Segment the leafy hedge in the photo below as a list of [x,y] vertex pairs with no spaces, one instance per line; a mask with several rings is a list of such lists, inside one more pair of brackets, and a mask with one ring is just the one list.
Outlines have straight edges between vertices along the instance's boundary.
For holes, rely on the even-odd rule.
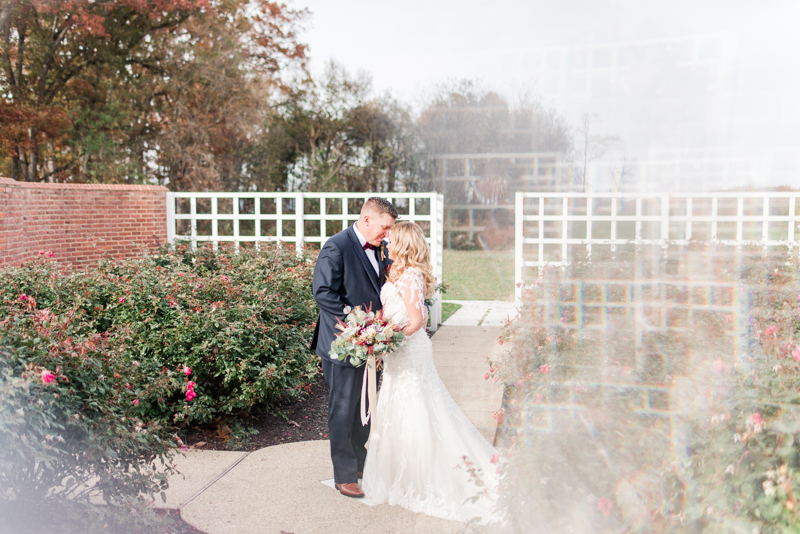
[[307,348],[317,314],[311,288],[312,260],[298,256],[291,247],[264,246],[259,250],[244,248],[239,251],[203,247],[196,251],[180,245],[175,251],[165,248],[133,260],[107,261],[82,272],[69,273],[45,257],[19,267],[6,267],[0,273],[0,391],[0,414],[0,495],[35,502],[48,496],[69,474],[78,488],[90,474],[106,473],[94,487],[114,502],[163,488],[162,480],[143,469],[157,458],[168,459],[170,449],[181,442],[174,432],[190,424],[210,421],[218,415],[237,414],[259,406],[269,408],[286,399],[299,396],[318,372],[318,358]]

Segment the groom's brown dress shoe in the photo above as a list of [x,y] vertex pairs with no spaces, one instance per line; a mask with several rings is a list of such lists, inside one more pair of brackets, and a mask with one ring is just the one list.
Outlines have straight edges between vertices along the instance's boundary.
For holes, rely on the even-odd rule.
[[344,495],[350,497],[359,498],[364,497],[364,494],[360,487],[357,483],[347,483],[345,484],[335,484],[336,489],[337,489]]
[[357,474],[358,478],[363,478],[363,472],[361,471],[360,470]]

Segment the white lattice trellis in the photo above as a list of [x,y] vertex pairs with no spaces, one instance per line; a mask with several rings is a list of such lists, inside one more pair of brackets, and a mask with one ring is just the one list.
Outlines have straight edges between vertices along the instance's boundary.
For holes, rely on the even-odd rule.
[[702,241],[721,246],[796,247],[799,243],[796,228],[800,220],[796,205],[800,193],[759,192],[755,193],[695,193],[663,195],[642,193],[532,193],[517,192],[515,200],[515,275],[517,303],[520,298],[525,268],[568,264],[570,247],[584,247],[589,254],[593,245],[606,245],[612,248],[622,245],[686,245],[693,241]]
[[[177,192],[167,194],[167,235],[170,243],[180,240],[190,241],[194,246],[198,242],[210,242],[216,245],[221,242],[231,242],[238,246],[242,242],[290,242],[302,249],[305,243],[318,243],[321,247],[327,239],[357,220],[361,204],[375,193],[222,193]],[[444,210],[443,196],[435,193],[393,193],[381,195],[395,204],[400,214],[400,220],[418,222],[425,232],[431,249],[431,259],[437,281],[442,282],[443,214]],[[430,315],[432,328],[436,329],[441,321],[441,296],[436,294]],[[314,233],[310,233],[308,227],[313,227]]]

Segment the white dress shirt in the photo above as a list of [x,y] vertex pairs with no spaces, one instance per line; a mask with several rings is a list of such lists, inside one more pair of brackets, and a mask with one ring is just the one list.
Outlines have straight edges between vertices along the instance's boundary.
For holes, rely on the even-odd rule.
[[[370,248],[365,251],[376,273],[379,274],[379,265],[375,250]],[[359,231],[356,223],[354,223],[353,228],[358,239],[362,247],[367,243],[366,239]]]

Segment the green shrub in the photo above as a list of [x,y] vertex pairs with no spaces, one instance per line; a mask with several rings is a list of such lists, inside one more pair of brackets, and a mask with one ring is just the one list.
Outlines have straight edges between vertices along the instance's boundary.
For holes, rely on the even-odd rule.
[[75,517],[97,517],[102,525],[114,521],[106,508],[92,507],[87,499],[96,494],[115,506],[125,506],[127,521],[145,521],[149,517],[137,496],[152,495],[165,487],[165,476],[155,471],[157,460],[167,460],[174,447],[182,444],[175,432],[193,423],[207,422],[219,415],[238,414],[257,406],[269,408],[300,394],[318,372],[318,358],[307,348],[318,312],[310,289],[314,263],[288,247],[269,246],[236,250],[202,247],[195,252],[183,245],[130,260],[107,261],[81,272],[69,272],[44,258],[0,271],[0,502],[0,507],[29,513],[46,503],[55,514],[82,509]]
[[269,407],[298,394],[318,371],[317,357],[307,348],[318,312],[311,291],[312,262],[297,256],[291,247],[264,246],[259,250],[251,249],[214,251],[210,245],[195,252],[180,245],[175,252],[167,248],[135,260],[101,262],[96,268],[73,274],[60,273],[56,265],[42,261],[4,270],[0,285],[0,302],[19,308],[21,295],[33,296],[39,308],[58,314],[73,312],[82,319],[77,336],[107,333],[111,345],[142,373],[152,377],[189,367],[197,398],[187,402],[185,389],[166,396],[144,395],[138,401],[147,418],[167,425],[209,421],[217,415],[236,414],[259,405]]
[[[165,488],[169,462],[175,443],[158,422],[148,421],[137,399],[141,397],[167,394],[178,385],[165,375],[154,379],[127,365],[126,359],[109,347],[108,336],[94,335],[83,337],[76,333],[83,327],[75,314],[54,315],[45,310],[36,310],[33,297],[27,297],[24,308],[10,310],[0,325],[0,497],[6,529],[33,531],[54,524],[61,525],[63,531],[90,529],[82,520],[95,514],[105,523],[114,523],[113,518],[122,516],[130,529],[148,515],[135,504],[140,495],[152,496]],[[91,506],[101,497],[110,507]]]

